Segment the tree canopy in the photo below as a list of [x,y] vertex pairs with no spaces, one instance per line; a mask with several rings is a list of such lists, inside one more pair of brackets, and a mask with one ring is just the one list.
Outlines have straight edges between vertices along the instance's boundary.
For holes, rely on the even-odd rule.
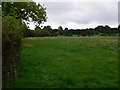
[[13,16],[17,19],[21,19],[23,21],[24,20],[28,21],[32,21],[36,23],[36,25],[40,25],[41,23],[45,22],[47,18],[46,13],[46,8],[45,8],[40,4],[39,3],[37,4],[34,2],[3,2],[2,5],[2,9],[3,13],[2,11],[3,17],[9,15],[9,16]]

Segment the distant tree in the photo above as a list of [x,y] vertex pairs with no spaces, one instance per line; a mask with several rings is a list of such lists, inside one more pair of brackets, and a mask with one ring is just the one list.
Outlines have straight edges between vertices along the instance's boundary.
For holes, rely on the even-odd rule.
[[58,30],[63,30],[62,26],[60,26],[59,25]]
[[67,30],[65,31],[69,30],[67,27],[63,30]]
[[51,26],[47,25],[46,27],[45,25],[43,29],[48,30],[52,30]]
[[100,25],[95,28],[95,29],[100,35],[100,33],[104,33],[105,32],[104,27],[105,26]]
[[118,29],[116,29],[119,36],[120,36],[120,25],[118,25]]
[[47,30],[42,30],[42,35],[40,35],[44,37],[45,36],[50,36],[52,34]]
[[99,31],[103,30],[104,28],[104,26],[100,25],[95,28],[95,29]]
[[118,27],[118,33],[120,33],[120,24]]
[[64,32],[64,35],[67,36],[71,36],[69,32],[67,27],[66,27],[63,32]]
[[34,33],[35,37],[39,37],[41,35],[42,31],[38,29],[34,30]]
[[105,24],[105,28],[110,28],[110,26],[106,25]]
[[35,30],[41,30],[41,29],[38,25],[37,27],[36,25]]
[[107,35],[111,36],[112,35],[111,28],[107,25],[105,25],[104,29],[104,33]]

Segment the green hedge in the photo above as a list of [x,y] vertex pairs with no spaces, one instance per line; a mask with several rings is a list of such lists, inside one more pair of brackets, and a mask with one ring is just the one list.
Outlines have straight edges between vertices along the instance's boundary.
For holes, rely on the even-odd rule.
[[23,36],[23,30],[25,29],[25,25],[22,24],[21,21],[14,18],[10,16],[5,16],[7,17],[3,17],[2,20],[2,81],[3,87],[6,87],[7,84],[11,79],[16,77],[16,64],[18,63],[21,49],[20,50],[21,44],[21,39]]

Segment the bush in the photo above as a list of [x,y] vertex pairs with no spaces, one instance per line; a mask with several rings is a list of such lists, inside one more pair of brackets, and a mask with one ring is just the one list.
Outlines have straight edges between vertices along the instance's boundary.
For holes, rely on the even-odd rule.
[[22,24],[21,21],[14,18],[10,16],[5,16],[7,17],[3,17],[2,20],[2,37],[3,35],[2,40],[2,79],[3,87],[5,87],[8,82],[13,78],[16,77],[16,64],[18,63],[20,54],[21,39],[23,36],[23,30],[25,29],[25,25]]
[[51,36],[51,33],[47,30],[42,29],[39,29],[35,30],[27,30],[27,32],[26,36],[29,37],[40,37]]
[[107,34],[105,33],[101,33],[100,36],[107,36]]
[[43,30],[42,32],[42,36],[50,36],[52,34],[47,30]]
[[71,34],[65,34],[65,36],[74,36]]
[[85,34],[81,34],[81,36],[88,36]]

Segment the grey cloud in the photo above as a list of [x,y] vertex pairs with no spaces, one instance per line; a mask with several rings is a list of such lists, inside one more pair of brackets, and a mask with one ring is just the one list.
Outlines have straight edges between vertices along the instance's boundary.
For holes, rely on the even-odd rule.
[[60,3],[56,2],[45,2],[44,4],[47,9],[48,14],[59,15],[69,11],[71,11],[75,8],[74,7],[71,2],[63,3],[65,2],[58,2]]
[[93,2],[81,3],[76,2],[72,3],[64,2],[65,3],[61,2],[57,3],[58,2],[50,2],[46,3],[46,2],[44,3],[46,8],[47,8],[48,18],[48,24],[52,23],[56,23],[56,25],[61,24],[65,24],[72,22],[78,24],[87,24],[85,25],[92,23],[92,22],[96,22],[102,24],[116,24],[118,19],[117,16],[118,15],[117,4],[116,2],[109,2],[105,3],[104,1],[104,3],[96,2],[97,3]]

